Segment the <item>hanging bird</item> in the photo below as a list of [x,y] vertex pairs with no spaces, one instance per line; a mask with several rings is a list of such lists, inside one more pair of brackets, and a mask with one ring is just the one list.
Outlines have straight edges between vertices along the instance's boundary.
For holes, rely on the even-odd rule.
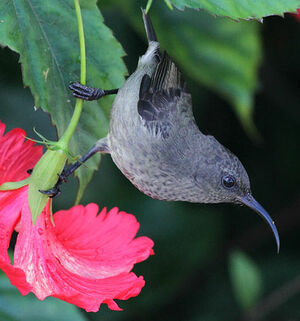
[[60,179],[54,188],[48,191],[41,191],[52,196],[57,193],[59,184],[69,175],[75,171],[80,165],[97,152],[110,154],[114,162],[124,175],[141,191],[152,198],[169,201],[184,201],[198,203],[219,203],[223,202],[243,204],[251,208],[264,218],[271,228],[275,237],[278,251],[280,244],[278,233],[275,225],[268,213],[254,198],[251,193],[249,178],[245,169],[237,157],[221,144],[212,136],[203,134],[197,127],[192,110],[192,100],[179,70],[166,52],[161,53],[155,32],[149,17],[143,9],[143,18],[148,40],[148,48],[145,54],[139,59],[137,69],[126,81],[120,89],[106,90],[84,86],[77,82],[73,83],[69,86],[75,97],[87,100],[94,100],[110,94],[117,94],[112,107],[109,132],[107,136],[97,141],[93,148],[76,163],[63,172]]

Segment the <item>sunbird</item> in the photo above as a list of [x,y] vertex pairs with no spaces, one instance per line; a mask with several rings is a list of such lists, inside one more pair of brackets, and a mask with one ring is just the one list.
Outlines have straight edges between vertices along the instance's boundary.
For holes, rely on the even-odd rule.
[[272,219],[266,211],[252,196],[248,174],[239,159],[212,136],[203,134],[196,125],[192,110],[192,100],[182,76],[177,67],[166,52],[161,53],[159,43],[149,16],[142,10],[144,23],[148,40],[148,48],[145,54],[139,58],[137,69],[125,82],[123,86],[118,89],[106,90],[84,86],[78,82],[71,83],[69,87],[74,97],[86,100],[96,100],[107,95],[116,94],[111,111],[110,125],[108,135],[98,140],[91,150],[78,161],[63,172],[54,188],[43,192],[53,197],[59,191],[58,186],[63,181],[83,163],[97,152],[110,154],[113,161],[125,176],[141,191],[152,198],[168,201],[184,201],[196,203],[218,203],[222,202],[244,204],[258,213],[268,224],[271,228],[275,238],[278,252],[280,247],[278,231]]

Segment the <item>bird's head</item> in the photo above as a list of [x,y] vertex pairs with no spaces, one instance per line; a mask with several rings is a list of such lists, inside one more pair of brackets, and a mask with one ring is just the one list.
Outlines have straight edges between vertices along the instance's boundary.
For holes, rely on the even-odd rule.
[[198,167],[194,176],[195,182],[199,188],[202,202],[213,203],[229,202],[232,203],[242,204],[247,206],[259,214],[268,224],[271,228],[277,243],[277,248],[279,252],[279,238],[277,229],[272,219],[266,211],[253,197],[251,191],[249,177],[244,167],[238,158],[226,148],[222,145],[212,136],[206,136],[208,140],[205,145],[204,152],[199,160]]

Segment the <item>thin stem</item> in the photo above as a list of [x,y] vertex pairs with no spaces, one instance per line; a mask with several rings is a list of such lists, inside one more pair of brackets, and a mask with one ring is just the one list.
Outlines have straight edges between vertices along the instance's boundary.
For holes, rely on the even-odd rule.
[[[83,25],[81,12],[80,7],[79,0],[74,0],[75,9],[77,18],[78,28],[80,47],[81,68],[80,75],[80,82],[85,85],[86,83],[86,61],[85,42]],[[76,99],[76,102],[73,114],[70,122],[65,132],[59,141],[59,145],[60,145],[62,149],[67,149],[70,140],[75,130],[79,120],[82,111],[83,101],[82,99]]]
[[148,12],[152,4],[152,1],[154,0],[148,0],[145,11],[146,13],[147,15],[148,13]]
[[[78,29],[80,45],[81,68],[81,72],[80,77],[81,84],[85,85],[86,83],[86,59],[85,42],[84,31],[82,17],[79,2],[79,0],[74,0],[75,7],[78,24]],[[81,98],[80,101],[82,101]]]
[[171,0],[164,0],[166,4],[169,8],[171,10],[173,10],[173,7],[170,1]]

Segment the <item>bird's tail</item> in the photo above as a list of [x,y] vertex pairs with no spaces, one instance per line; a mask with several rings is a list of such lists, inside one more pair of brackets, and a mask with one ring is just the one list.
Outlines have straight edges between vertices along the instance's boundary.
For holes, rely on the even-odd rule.
[[147,36],[148,42],[149,44],[152,40],[153,41],[157,42],[158,40],[150,18],[148,14],[146,13],[144,9],[142,9],[143,17],[144,24]]

